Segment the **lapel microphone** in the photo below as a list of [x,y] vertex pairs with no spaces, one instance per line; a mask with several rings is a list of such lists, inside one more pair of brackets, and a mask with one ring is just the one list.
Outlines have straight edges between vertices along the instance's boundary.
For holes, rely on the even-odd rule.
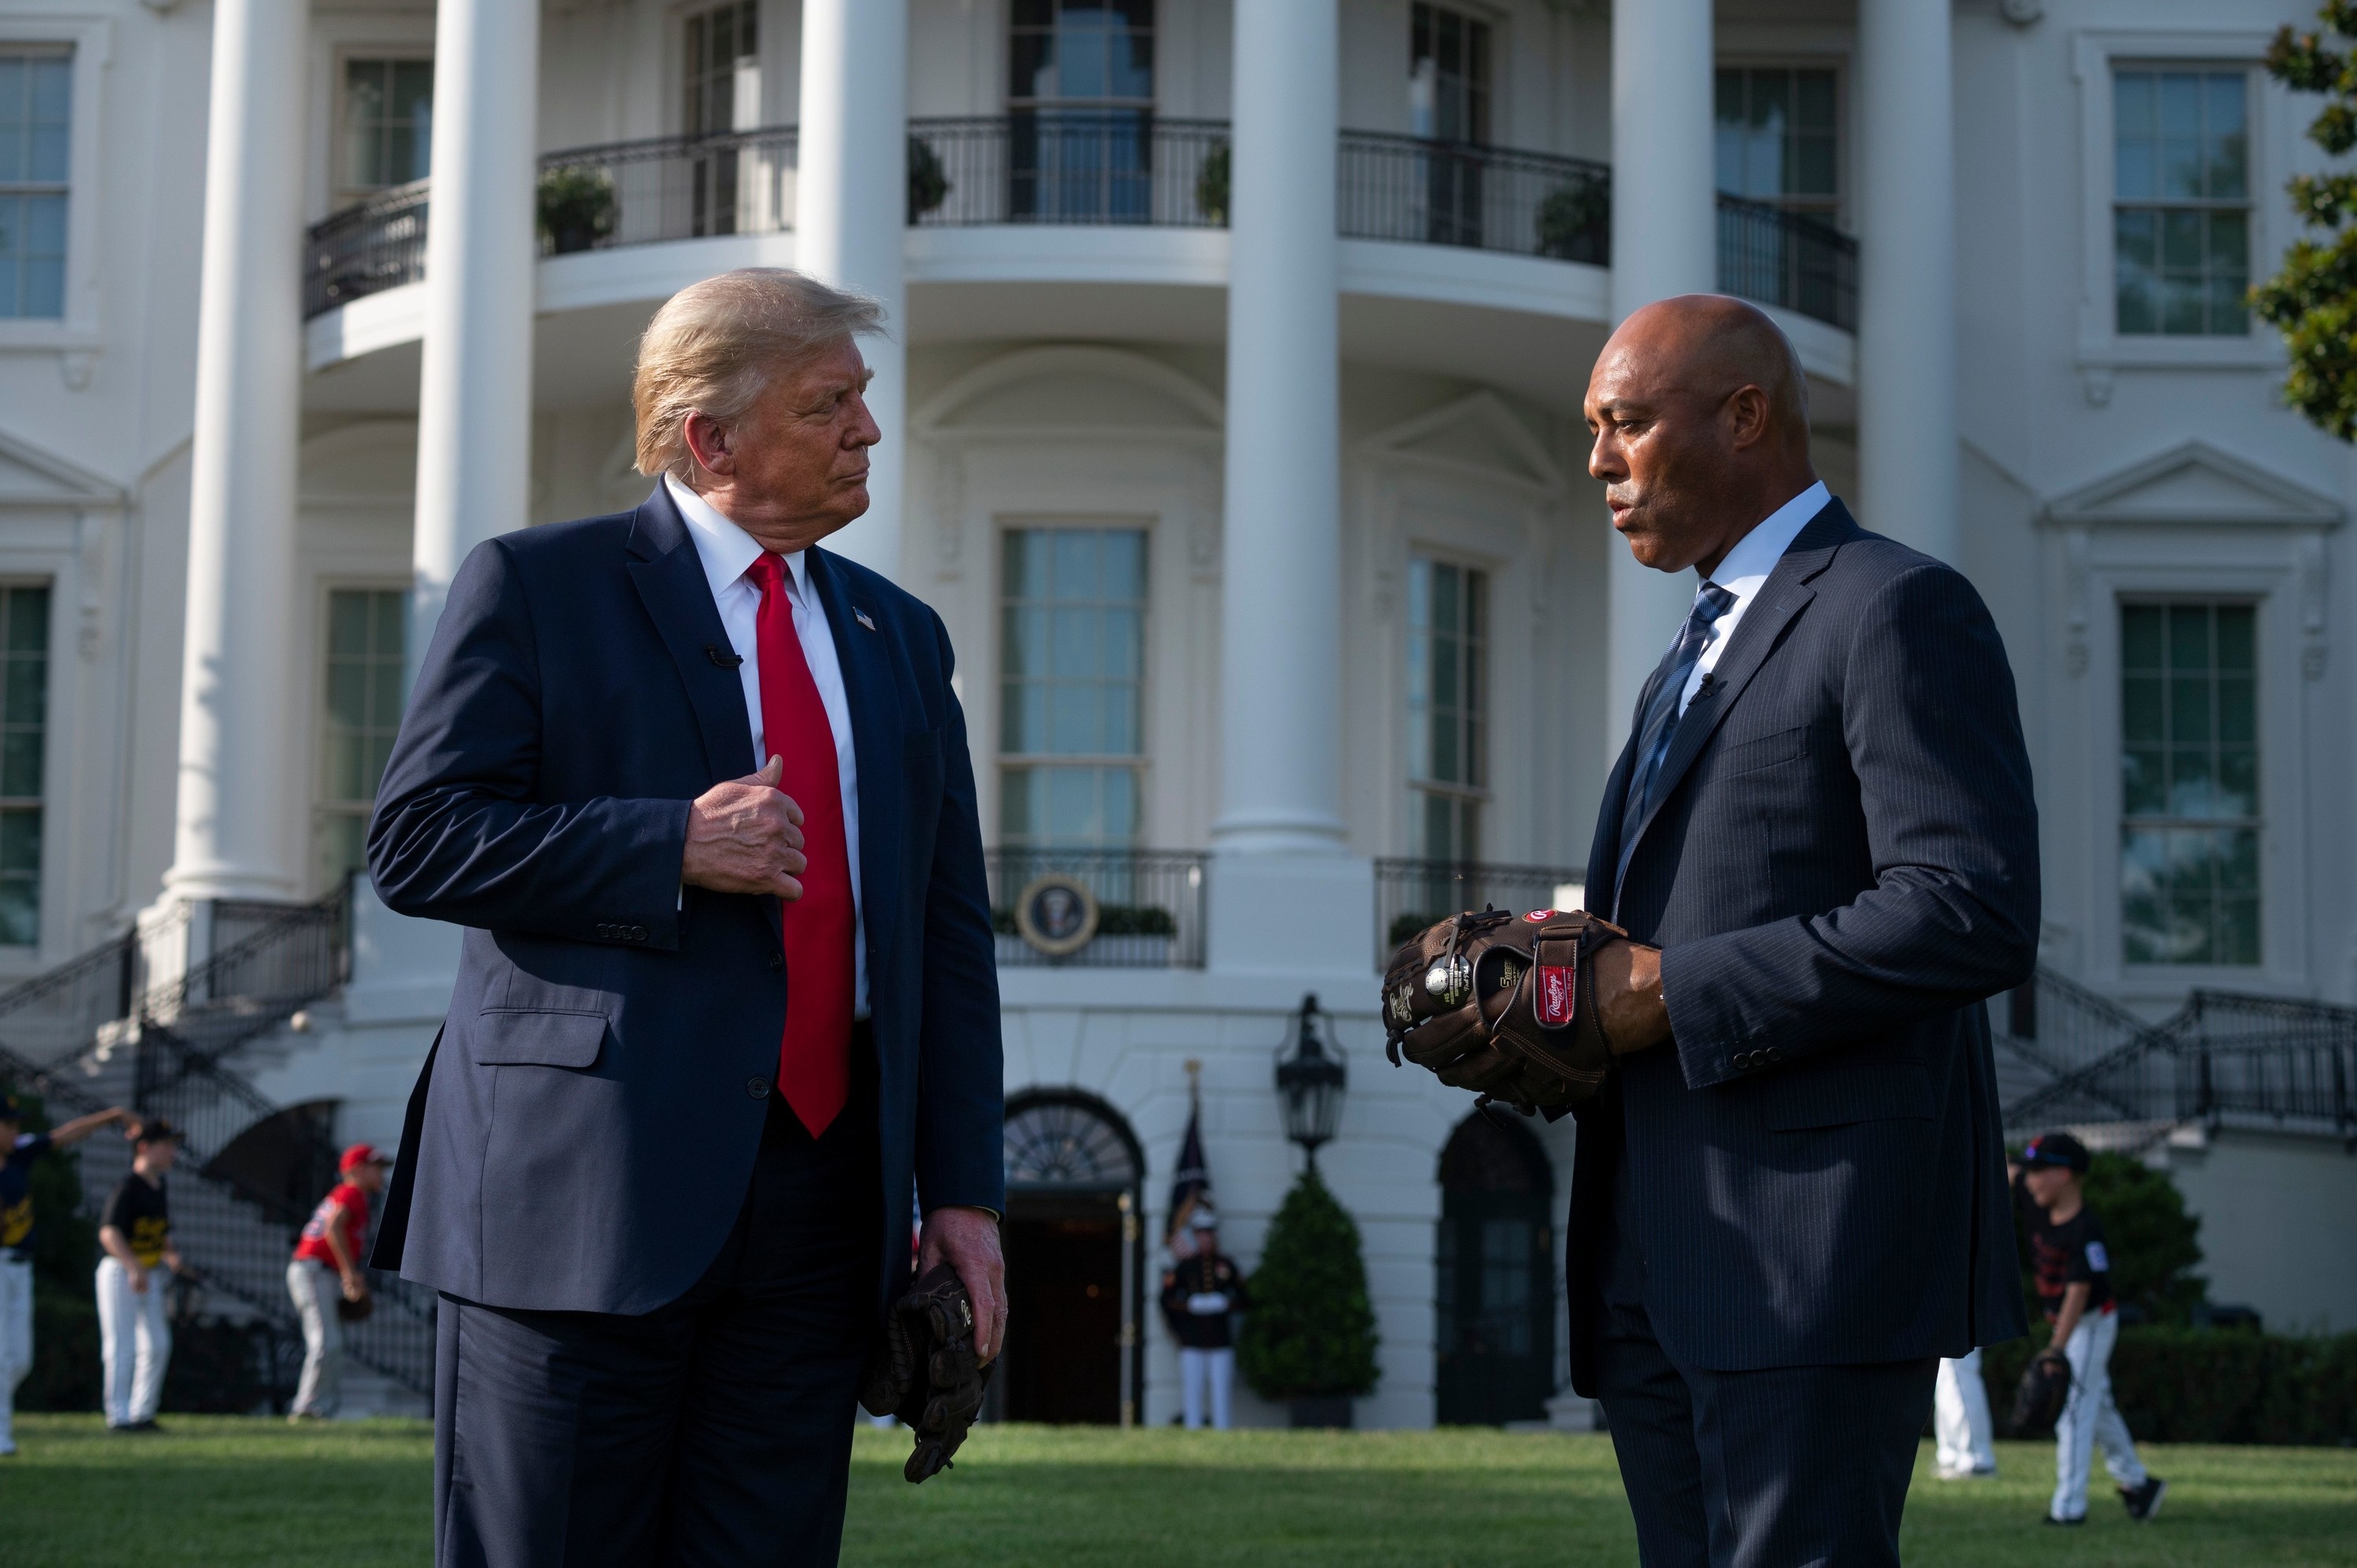
[[718,668],[733,670],[738,668],[743,662],[742,656],[723,650],[716,645],[706,644],[703,650],[708,660]]

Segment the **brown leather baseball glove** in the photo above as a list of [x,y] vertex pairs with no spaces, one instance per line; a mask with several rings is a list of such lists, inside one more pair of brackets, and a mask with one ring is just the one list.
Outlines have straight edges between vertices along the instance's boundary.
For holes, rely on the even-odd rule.
[[872,1415],[896,1415],[915,1435],[915,1446],[904,1467],[905,1479],[916,1484],[949,1466],[979,1412],[992,1366],[980,1364],[974,1341],[974,1315],[965,1288],[952,1266],[939,1263],[888,1310],[883,1333],[864,1374],[859,1402]]
[[1437,923],[1401,946],[1387,969],[1383,993],[1387,1052],[1395,1066],[1404,1058],[1434,1072],[1446,1084],[1480,1090],[1484,1101],[1502,1101],[1526,1113],[1560,1111],[1583,1103],[1598,1092],[1611,1069],[1612,1048],[1598,1017],[1592,957],[1606,943],[1628,940],[1625,930],[1584,911],[1537,910],[1523,916],[1489,908]]

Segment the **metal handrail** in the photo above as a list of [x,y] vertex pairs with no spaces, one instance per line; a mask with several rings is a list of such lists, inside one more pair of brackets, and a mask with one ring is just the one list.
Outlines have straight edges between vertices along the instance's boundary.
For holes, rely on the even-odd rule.
[[1846,331],[1857,330],[1858,242],[1824,219],[1721,192],[1717,197],[1719,285],[1723,292],[1823,320]]

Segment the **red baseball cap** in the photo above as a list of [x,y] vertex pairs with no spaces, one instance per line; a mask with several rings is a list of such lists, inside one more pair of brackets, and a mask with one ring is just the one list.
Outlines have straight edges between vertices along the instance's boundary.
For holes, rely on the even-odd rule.
[[341,1153],[339,1167],[340,1173],[349,1173],[361,1165],[372,1164],[392,1164],[390,1156],[381,1155],[371,1144],[361,1143],[350,1146]]

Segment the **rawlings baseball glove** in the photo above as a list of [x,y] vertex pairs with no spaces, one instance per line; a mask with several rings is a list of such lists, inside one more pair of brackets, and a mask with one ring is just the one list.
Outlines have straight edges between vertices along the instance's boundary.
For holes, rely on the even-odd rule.
[[859,1402],[873,1415],[894,1415],[915,1434],[915,1447],[904,1467],[905,1479],[916,1484],[948,1467],[978,1413],[992,1368],[979,1362],[974,1341],[974,1313],[966,1290],[952,1268],[940,1263],[922,1276],[888,1311],[881,1337],[864,1375]]
[[1537,910],[1518,918],[1506,911],[1487,909],[1438,922],[1401,946],[1387,970],[1383,994],[1387,1053],[1395,1066],[1404,1058],[1433,1071],[1446,1083],[1480,1091],[1483,1101],[1504,1101],[1527,1114],[1565,1110],[1593,1098],[1610,1070],[1612,1052],[1596,1012],[1592,959],[1597,948],[1627,938],[1622,929],[1584,911]]
[[2064,1407],[2073,1380],[2070,1363],[2061,1354],[2050,1350],[2038,1355],[2026,1366],[2018,1385],[2009,1423],[2012,1433],[2018,1437],[2040,1436],[2052,1430]]

